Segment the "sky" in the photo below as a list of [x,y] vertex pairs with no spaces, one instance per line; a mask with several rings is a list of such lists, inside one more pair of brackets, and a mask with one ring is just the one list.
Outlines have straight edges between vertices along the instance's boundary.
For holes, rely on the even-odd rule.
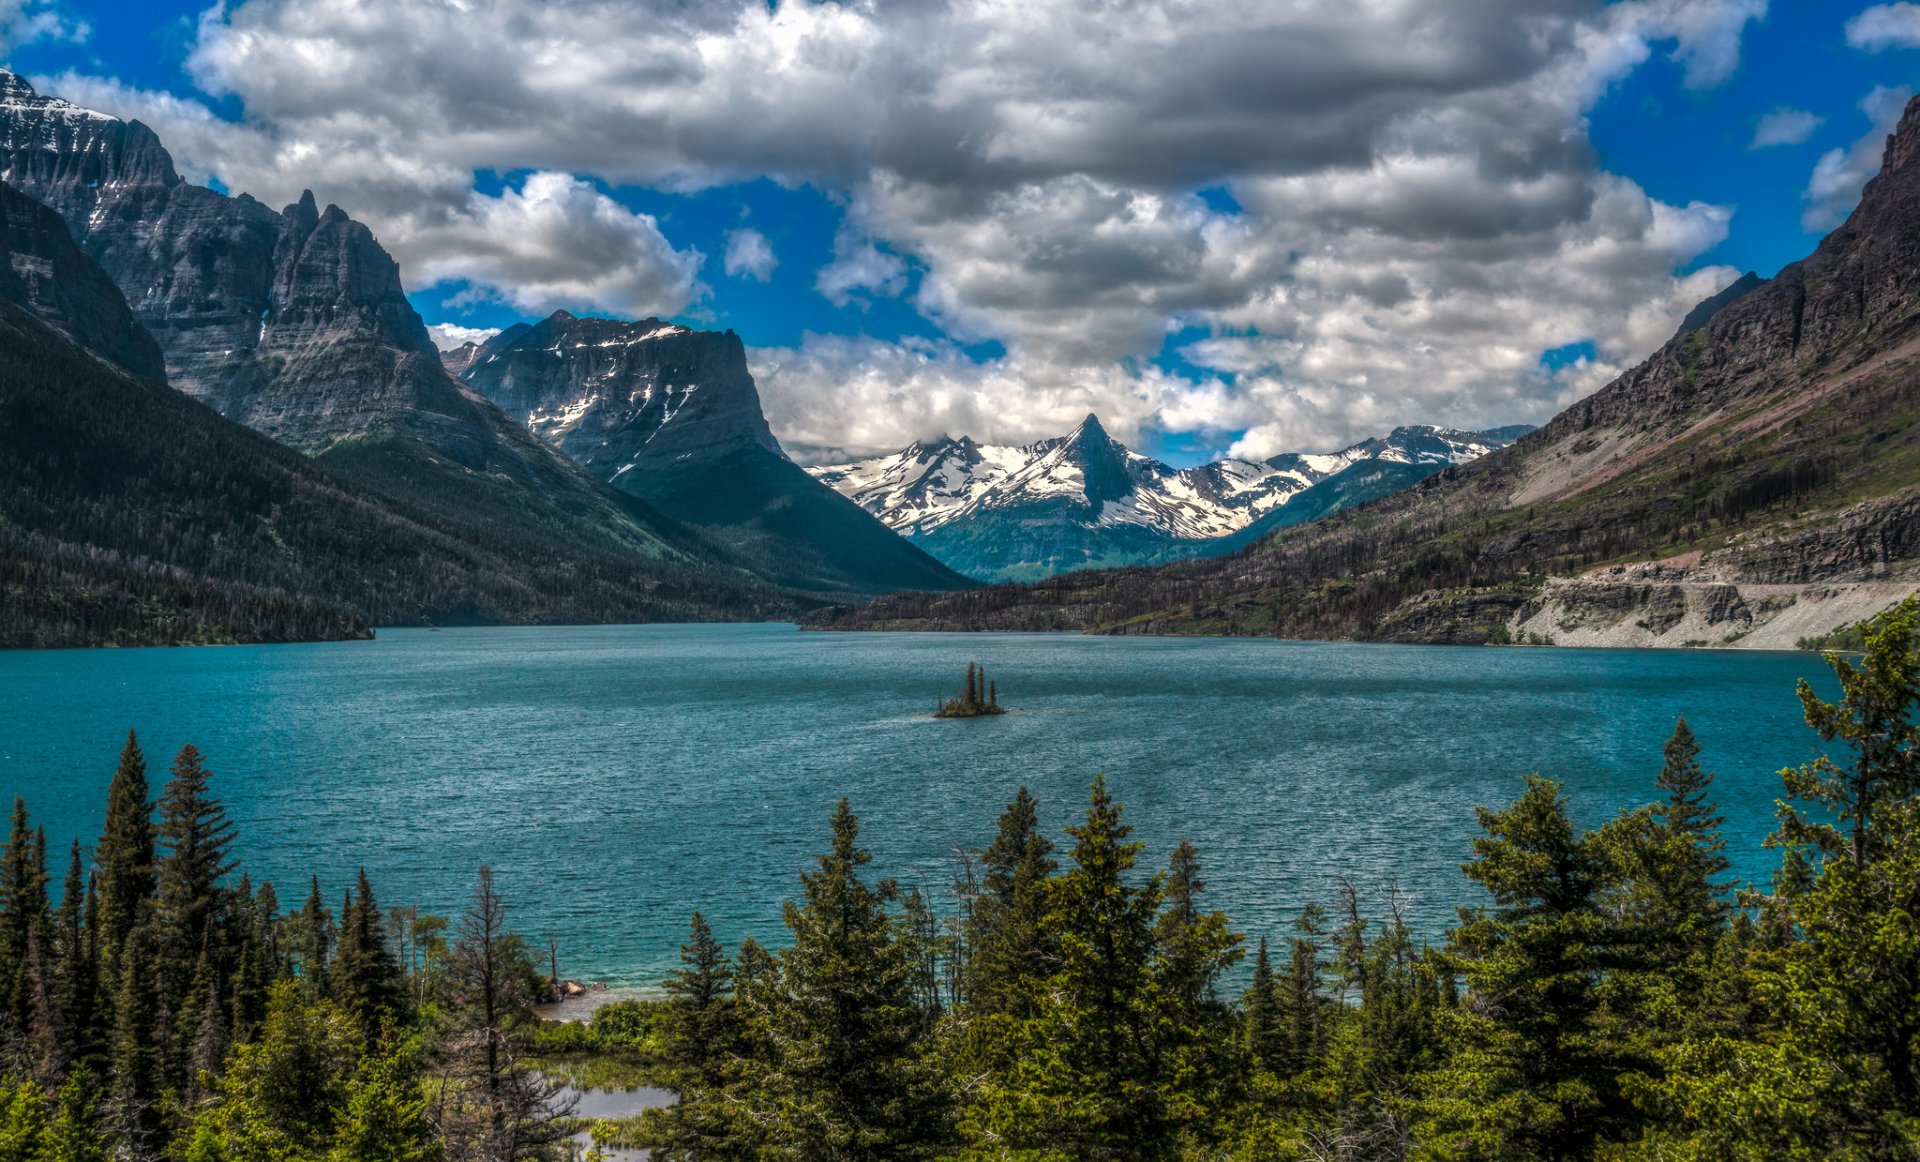
[[43,91],[155,127],[186,177],[281,206],[308,189],[368,224],[399,261],[414,303],[445,344],[560,309],[739,332],[776,435],[802,463],[870,456],[943,434],[1014,443],[1062,434],[1093,410],[1116,437],[1176,463],[1334,448],[1402,424],[1538,424],[1656,350],[1689,308],[1749,269],[1768,276],[1805,254],[1851,210],[1920,74],[1920,5],[1748,0],[360,0],[0,0],[0,51]]

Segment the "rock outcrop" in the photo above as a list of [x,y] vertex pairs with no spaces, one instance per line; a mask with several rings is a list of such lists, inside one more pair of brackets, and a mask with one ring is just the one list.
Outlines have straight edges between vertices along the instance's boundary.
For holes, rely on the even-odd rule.
[[164,383],[166,371],[162,354],[151,336],[136,322],[119,287],[77,247],[60,215],[9,186],[0,185],[0,278],[0,297],[21,306],[79,345],[137,375]]
[[542,439],[602,479],[674,519],[695,526],[763,575],[799,589],[830,595],[868,595],[897,590],[948,590],[971,584],[789,461],[767,425],[741,340],[736,334],[697,331],[651,318],[634,322],[576,316],[562,310],[535,324],[511,327],[475,350],[449,353],[448,366],[463,366],[462,379]]

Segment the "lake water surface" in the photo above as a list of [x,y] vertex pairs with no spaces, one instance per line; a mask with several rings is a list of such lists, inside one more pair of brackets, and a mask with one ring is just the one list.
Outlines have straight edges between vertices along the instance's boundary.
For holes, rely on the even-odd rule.
[[[1764,879],[1776,861],[1759,845],[1771,827],[1779,768],[1817,754],[1818,741],[1801,723],[1793,682],[1805,675],[1834,690],[1816,654],[1413,647],[1250,640],[991,635],[826,635],[760,625],[382,631],[374,643],[203,649],[0,653],[0,793],[24,795],[56,851],[96,837],[115,757],[128,726],[138,728],[156,777],[183,742],[199,745],[240,832],[244,862],[297,907],[313,873],[333,900],[364,864],[384,903],[457,911],[479,864],[491,864],[521,932],[560,939],[563,975],[646,988],[673,964],[691,909],[700,907],[729,945],[747,932],[780,943],[780,906],[827,837],[827,816],[843,794],[861,815],[877,871],[942,894],[955,845],[984,846],[1003,803],[1026,783],[1056,831],[1081,812],[1093,773],[1106,772],[1156,867],[1182,836],[1200,844],[1212,897],[1248,933],[1285,936],[1292,914],[1342,872],[1369,886],[1396,875],[1432,935],[1474,894],[1457,870],[1475,833],[1473,806],[1508,801],[1531,770],[1563,778],[1583,824],[1648,799],[1675,716],[1690,717],[1713,769],[1738,872]],[[930,719],[934,697],[958,688],[969,659],[986,663],[1012,715],[969,722]]]

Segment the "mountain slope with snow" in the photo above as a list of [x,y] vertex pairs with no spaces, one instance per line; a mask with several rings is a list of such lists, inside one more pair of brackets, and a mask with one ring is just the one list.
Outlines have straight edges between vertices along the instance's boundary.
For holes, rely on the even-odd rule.
[[718,542],[762,575],[797,589],[839,598],[907,589],[957,589],[969,583],[789,461],[767,425],[741,339],[733,332],[699,331],[651,318],[631,322],[556,312],[540,322],[513,326],[483,343],[443,353],[442,360],[460,379],[594,476]]
[[[985,580],[1033,579],[1071,569],[1171,560],[1238,547],[1243,530],[1292,523],[1290,507],[1309,519],[1397,490],[1449,465],[1465,463],[1509,443],[1529,429],[1519,427],[1477,432],[1410,426],[1330,454],[1289,453],[1263,461],[1229,459],[1181,470],[1132,451],[1110,437],[1091,414],[1071,435],[1022,446],[981,445],[965,437],[917,443],[894,455],[812,468],[810,472],[952,567]],[[1351,473],[1363,464],[1383,471]]]

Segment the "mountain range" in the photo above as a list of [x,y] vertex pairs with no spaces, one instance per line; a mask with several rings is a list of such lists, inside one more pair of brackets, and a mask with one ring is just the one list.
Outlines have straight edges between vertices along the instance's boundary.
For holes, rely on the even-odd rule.
[[[185,181],[152,130],[39,94],[19,76],[0,70],[0,175],[7,187],[9,342],[48,348],[8,352],[34,366],[72,359],[71,344],[113,364],[112,377],[88,363],[90,390],[42,395],[23,379],[0,402],[17,410],[31,399],[78,463],[97,463],[108,438],[93,423],[114,397],[160,426],[141,435],[118,474],[126,505],[173,503],[141,486],[181,472],[182,447],[233,448],[240,464],[255,466],[257,449],[207,417],[253,429],[323,471],[300,486],[377,508],[466,563],[433,562],[440,578],[430,585],[387,563],[354,578],[310,560],[245,581],[263,594],[329,608],[329,616],[261,632],[243,617],[198,619],[161,601],[143,616],[66,619],[33,601],[44,617],[16,617],[8,639],[15,644],[86,644],[93,625],[116,641],[277,640],[367,623],[642,620],[788,616],[830,595],[843,600],[916,584],[968,584],[784,461],[761,420],[767,454],[789,470],[761,493],[764,542],[796,541],[790,554],[663,514],[631,479],[613,488],[448,371],[405,294],[398,267],[365,226],[308,194],[280,211]],[[233,572],[169,538],[219,523],[211,510],[167,517],[131,512],[126,523],[153,535],[98,544],[84,519],[58,539],[62,560],[115,557],[143,577],[164,561],[177,584],[221,591]],[[802,509],[823,495],[862,525],[843,539],[872,548],[868,559],[849,552],[831,569],[807,570],[809,530],[784,519],[783,507]],[[693,422],[670,425],[681,433],[672,486],[706,495],[731,486],[713,457],[696,455],[704,433]],[[296,556],[301,531],[239,503],[234,519],[266,519],[264,555]],[[45,498],[0,493],[0,525],[26,529],[20,514]],[[20,548],[10,567],[37,570],[50,548]],[[319,501],[305,516],[323,526],[354,522]],[[0,457],[31,457],[13,427]],[[17,461],[9,469],[17,489],[38,477]],[[257,500],[257,472],[234,489]],[[796,502],[773,494],[783,482],[801,495]],[[759,414],[749,377],[742,405]],[[183,392],[207,413],[169,402]],[[282,461],[265,474],[286,485]]]
[[946,597],[902,595],[819,619],[840,628],[1075,629],[1117,633],[1243,633],[1424,642],[1787,646],[1820,637],[1911,594],[1920,578],[1920,101],[1909,104],[1853,214],[1807,257],[1766,280],[1751,276],[1708,302],[1653,356],[1512,445],[1362,507],[1276,533],[1234,555],[1165,566],[1071,574],[1029,586],[1002,586]]
[[1448,466],[1473,460],[1532,430],[1525,426],[1480,432],[1408,426],[1330,454],[1290,453],[1259,460],[1229,458],[1181,470],[1133,451],[1111,437],[1091,414],[1070,435],[1019,446],[978,444],[966,436],[913,444],[897,454],[807,470],[951,567],[982,580],[1032,580],[1075,569],[1137,564],[1228,552],[1275,528],[1312,519],[1383,496]]

